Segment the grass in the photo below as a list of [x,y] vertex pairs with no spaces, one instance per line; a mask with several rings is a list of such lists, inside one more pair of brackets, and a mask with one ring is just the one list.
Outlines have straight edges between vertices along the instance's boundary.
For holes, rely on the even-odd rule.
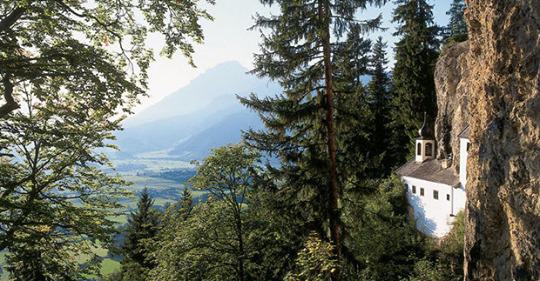
[[104,259],[101,263],[101,269],[100,273],[104,276],[107,276],[119,270],[121,266],[120,262],[107,258],[108,259]]

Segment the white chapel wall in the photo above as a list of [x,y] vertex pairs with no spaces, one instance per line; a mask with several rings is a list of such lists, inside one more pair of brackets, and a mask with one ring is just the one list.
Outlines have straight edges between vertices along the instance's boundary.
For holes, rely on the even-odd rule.
[[[464,199],[465,197],[464,190],[460,188],[455,189],[448,185],[407,177],[403,177],[403,181],[408,185],[407,190],[407,197],[410,205],[413,209],[417,229],[427,235],[437,237],[441,237],[448,233],[451,228],[451,224],[454,218],[450,216],[452,209],[455,214],[464,208]],[[433,191],[438,190],[438,199],[434,199]],[[416,193],[412,194],[412,186],[416,186]],[[424,196],[420,196],[420,191],[422,187],[424,190]],[[449,194],[451,200],[446,200]]]

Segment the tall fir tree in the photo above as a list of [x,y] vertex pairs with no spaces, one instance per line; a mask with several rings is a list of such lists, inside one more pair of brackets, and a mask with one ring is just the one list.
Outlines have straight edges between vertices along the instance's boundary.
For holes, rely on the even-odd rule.
[[[393,130],[397,133],[392,140],[392,151],[396,151],[398,162],[402,162],[413,153],[411,142],[417,137],[416,131],[422,123],[425,111],[428,120],[432,121],[436,115],[437,110],[434,80],[434,66],[438,55],[439,41],[437,37],[439,28],[434,24],[431,6],[424,0],[396,0],[397,7],[394,11],[393,22],[397,23],[397,31],[394,35],[402,37],[395,45],[395,58],[396,62],[393,73],[393,113],[392,122]],[[410,148],[408,154],[406,148]],[[404,152],[399,154],[400,150]]]
[[370,114],[366,98],[366,88],[362,81],[369,72],[369,55],[372,41],[363,39],[360,25],[353,25],[347,35],[345,40],[336,45],[338,56],[334,56],[334,69],[335,81],[334,85],[336,93],[336,121],[338,145],[338,170],[341,181],[350,181],[350,177],[363,178],[367,176],[366,171],[369,165],[371,155],[367,144],[371,137],[370,129],[373,123],[373,119]]
[[123,248],[124,255],[127,262],[132,262],[143,268],[150,269],[154,267],[154,262],[149,259],[149,251],[146,247],[145,242],[155,237],[159,229],[159,215],[153,206],[154,202],[149,193],[147,188],[145,188],[140,195],[136,212],[132,213],[128,219],[128,224],[127,231]]
[[446,14],[450,16],[450,20],[447,29],[448,37],[445,42],[461,42],[467,40],[468,34],[467,25],[464,18],[464,13],[466,5],[464,0],[453,0],[450,8]]
[[367,100],[373,121],[370,143],[371,143],[370,150],[376,159],[372,160],[378,165],[373,165],[372,177],[380,177],[388,174],[395,162],[393,158],[394,152],[390,150],[390,143],[392,132],[389,128],[389,124],[391,120],[391,81],[386,68],[388,63],[386,49],[387,45],[380,36],[373,46],[372,55],[370,59],[370,69],[371,79],[367,88]]
[[260,113],[267,130],[262,132],[249,131],[245,138],[254,146],[279,157],[281,161],[280,167],[275,169],[277,178],[282,184],[282,190],[292,190],[291,198],[301,198],[292,204],[305,210],[307,224],[322,234],[329,233],[329,239],[336,247],[336,254],[339,260],[341,248],[341,229],[339,203],[342,188],[339,181],[337,151],[336,123],[334,119],[336,115],[336,89],[335,80],[336,70],[334,66],[339,57],[340,40],[351,30],[352,26],[360,24],[360,29],[364,31],[377,27],[380,22],[380,18],[365,21],[355,18],[358,11],[365,8],[369,4],[381,5],[386,1],[368,0],[363,1],[309,0],[298,1],[272,0],[260,0],[263,4],[271,6],[276,4],[280,10],[280,14],[276,16],[257,16],[255,28],[270,29],[272,33],[263,35],[262,53],[255,56],[255,66],[254,73],[279,81],[284,89],[284,93],[275,97],[260,99],[254,95],[241,101]]

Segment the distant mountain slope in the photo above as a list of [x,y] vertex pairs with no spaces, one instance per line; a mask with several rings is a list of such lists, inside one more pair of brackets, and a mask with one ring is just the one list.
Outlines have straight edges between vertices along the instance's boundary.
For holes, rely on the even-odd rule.
[[127,128],[123,131],[117,134],[117,141],[124,155],[131,155],[143,152],[162,150],[167,149],[178,143],[203,130],[207,126],[219,121],[220,116],[236,110],[240,107],[234,96],[224,98],[220,98],[215,101],[202,110],[188,114],[168,118],[154,121],[137,126]]
[[235,95],[246,96],[253,92],[261,96],[273,95],[280,92],[280,88],[274,83],[246,74],[247,70],[237,63],[231,62],[219,65],[198,77],[190,84],[166,97],[158,103],[128,119],[125,125],[125,129],[116,135],[117,139],[116,143],[122,150],[112,158],[151,157],[172,157],[184,160],[200,159],[212,148],[240,140],[240,131],[245,130],[252,126],[259,126],[257,115],[241,105]]
[[227,62],[218,65],[199,76],[186,86],[167,96],[157,103],[128,119],[124,124],[125,127],[132,127],[155,121],[177,116],[197,113],[209,106],[215,100],[220,97],[253,92],[264,95],[268,94],[268,89],[274,89],[267,80],[260,79],[252,75],[247,74],[248,70],[237,62]]
[[174,147],[168,154],[186,161],[191,160],[199,160],[208,155],[212,148],[215,148],[227,144],[238,143],[241,139],[241,131],[250,128],[258,129],[262,127],[262,124],[257,114],[244,110],[225,116],[223,116],[220,121],[209,127],[203,131],[191,137],[187,140]]

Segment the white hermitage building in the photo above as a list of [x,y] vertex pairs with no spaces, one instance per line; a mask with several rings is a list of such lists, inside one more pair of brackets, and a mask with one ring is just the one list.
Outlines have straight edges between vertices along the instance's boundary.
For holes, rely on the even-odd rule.
[[451,166],[451,159],[435,159],[435,145],[434,136],[425,123],[419,131],[419,136],[416,140],[416,157],[402,166],[397,171],[407,191],[407,198],[413,212],[417,229],[427,235],[434,237],[441,237],[448,233],[451,228],[455,215],[465,207],[466,196],[465,192],[467,176],[466,171],[467,158],[470,145],[468,137],[469,127],[465,128],[459,135],[460,141],[459,174],[457,174]]

